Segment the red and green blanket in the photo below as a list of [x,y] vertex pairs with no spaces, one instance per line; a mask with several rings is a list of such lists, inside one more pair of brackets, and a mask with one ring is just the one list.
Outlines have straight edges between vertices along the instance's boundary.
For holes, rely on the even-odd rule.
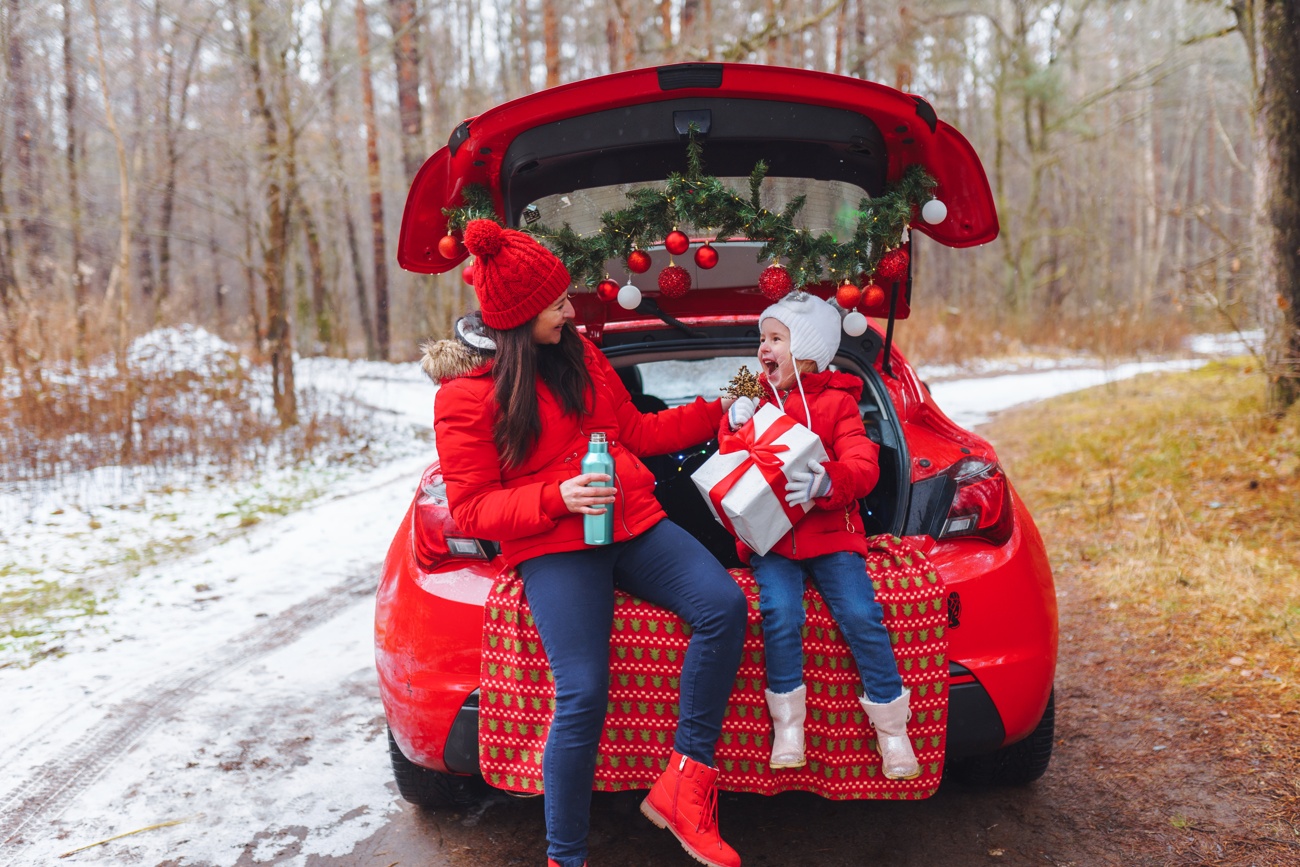
[[[805,594],[804,673],[808,699],[806,731],[808,764],[803,769],[770,770],[771,726],[764,697],[765,673],[757,587],[748,568],[730,572],[749,600],[749,622],[741,666],[731,695],[716,756],[721,789],[770,795],[793,790],[808,791],[830,799],[924,799],[935,793],[942,775],[947,715],[947,616],[943,581],[922,553],[895,537],[873,537],[867,563],[904,682],[912,691],[913,718],[907,727],[923,772],[912,781],[888,781],[881,773],[872,730],[857,699],[859,678],[850,650],[820,595],[810,586]],[[690,629],[673,613],[621,592],[616,594],[610,657],[611,687],[594,788],[599,791],[649,789],[667,763],[677,719],[679,676]],[[488,783],[511,792],[542,792],[541,761],[554,706],[554,688],[549,666],[517,575],[511,573],[497,582],[486,602],[479,715],[480,768]]]

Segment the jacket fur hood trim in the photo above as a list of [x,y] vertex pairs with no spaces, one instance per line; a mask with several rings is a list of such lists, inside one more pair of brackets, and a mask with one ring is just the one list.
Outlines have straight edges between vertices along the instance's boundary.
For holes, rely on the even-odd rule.
[[435,341],[429,341],[422,345],[424,354],[421,363],[421,368],[435,384],[440,384],[448,380],[471,375],[480,375],[491,369],[492,358],[474,351],[463,343],[455,339],[443,339]]

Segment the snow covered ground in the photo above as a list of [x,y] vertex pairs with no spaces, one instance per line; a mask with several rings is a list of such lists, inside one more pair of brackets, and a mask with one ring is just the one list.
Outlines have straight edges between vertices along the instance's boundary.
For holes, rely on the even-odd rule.
[[[0,658],[0,765],[0,865],[68,864],[133,865],[305,864],[312,855],[344,855],[377,830],[397,808],[373,670],[372,595],[383,556],[433,447],[428,437],[434,390],[416,366],[318,360],[303,362],[299,380],[349,395],[374,408],[377,453],[365,462],[313,467],[237,485],[167,485],[125,474],[89,477],[46,488],[11,486],[0,492],[0,537],[6,542],[4,587],[27,581],[99,581],[112,586],[93,613],[80,615],[41,659]],[[934,396],[959,424],[975,425],[1008,406],[1155,370],[1195,366],[1200,359],[1094,369],[1076,367],[935,383]],[[246,523],[228,515],[234,503],[251,496],[277,497],[294,506],[287,515]],[[122,551],[151,551],[143,564]]]

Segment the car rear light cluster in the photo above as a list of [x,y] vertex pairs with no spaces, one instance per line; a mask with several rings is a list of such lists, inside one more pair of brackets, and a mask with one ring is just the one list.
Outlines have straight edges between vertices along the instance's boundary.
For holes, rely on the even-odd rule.
[[962,460],[945,472],[956,485],[952,502],[940,534],[940,538],[978,538],[999,546],[1007,542],[1011,537],[1014,521],[1010,487],[1000,464],[973,457]]
[[417,562],[423,570],[430,571],[449,559],[470,559],[487,560],[496,554],[490,544],[466,535],[457,527],[448,510],[445,485],[440,473],[428,473],[424,478],[414,506],[412,529],[412,543]]

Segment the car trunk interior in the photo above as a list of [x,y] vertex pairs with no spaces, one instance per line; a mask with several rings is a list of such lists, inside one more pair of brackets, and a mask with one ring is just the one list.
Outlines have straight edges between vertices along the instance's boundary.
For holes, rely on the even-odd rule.
[[[631,393],[636,406],[645,413],[693,400],[694,396],[714,397],[741,365],[756,368],[757,332],[752,327],[706,328],[702,337],[677,339],[670,332],[652,331],[605,335],[605,351]],[[861,377],[866,386],[859,404],[868,436],[880,446],[880,478],[874,489],[860,501],[866,534],[901,534],[907,513],[909,459],[900,428],[883,383],[873,365],[880,337],[869,331],[874,339],[861,341],[859,348],[844,343],[834,363],[839,370]],[[737,558],[734,539],[713,515],[689,476],[718,449],[716,438],[670,454],[643,458],[657,478],[656,496],[670,519],[691,533],[728,568],[744,565]],[[664,384],[692,378],[691,364],[701,368],[687,391]],[[663,364],[680,365],[681,372],[666,379],[657,372]]]

